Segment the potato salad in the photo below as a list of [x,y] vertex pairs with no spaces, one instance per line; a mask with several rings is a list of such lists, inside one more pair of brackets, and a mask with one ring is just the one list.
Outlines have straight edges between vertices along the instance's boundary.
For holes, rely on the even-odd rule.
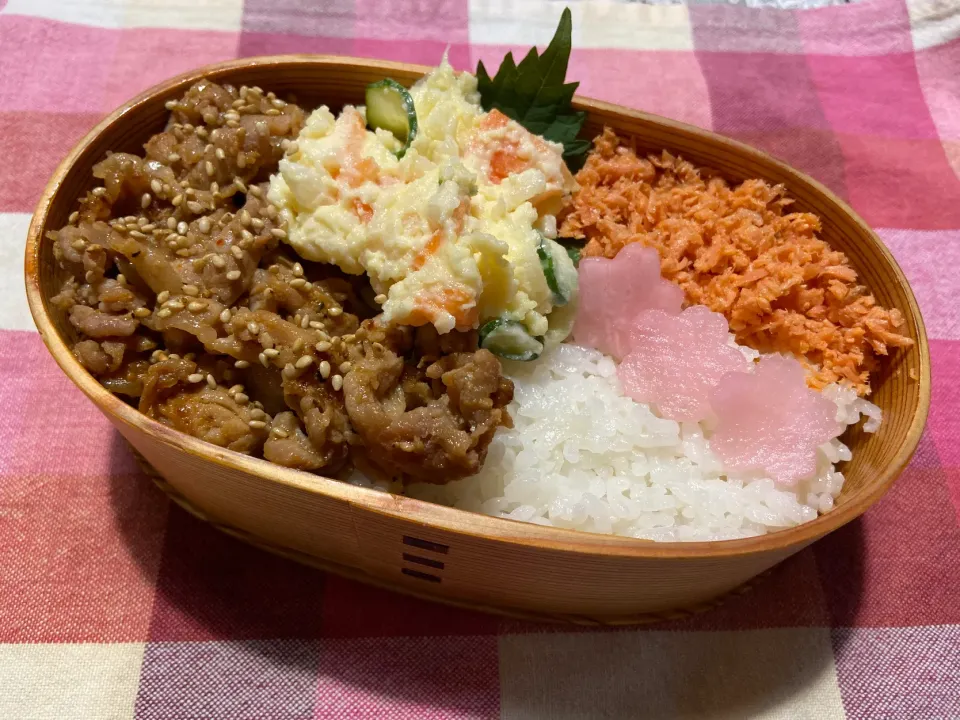
[[288,228],[287,242],[304,259],[338,265],[345,273],[368,275],[386,322],[401,325],[433,325],[440,333],[478,328],[503,358],[528,359],[566,336],[576,300],[577,271],[569,254],[556,240],[556,214],[577,186],[563,160],[563,146],[536,136],[498,110],[483,111],[475,75],[455,72],[445,58],[440,66],[408,90],[390,80],[370,86],[365,107],[346,106],[336,117],[325,105],[312,112],[270,181],[269,199],[277,205]]

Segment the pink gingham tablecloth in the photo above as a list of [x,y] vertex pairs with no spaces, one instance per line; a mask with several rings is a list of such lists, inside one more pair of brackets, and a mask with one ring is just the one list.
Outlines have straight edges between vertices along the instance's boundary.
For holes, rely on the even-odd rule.
[[863,517],[787,562],[753,592],[695,619],[634,629],[599,631],[525,624],[412,600],[294,565],[230,540],[177,509],[140,473],[126,444],[56,368],[33,328],[21,289],[22,248],[30,214],[54,165],[78,139],[112,108],[159,80],[206,63],[244,56],[290,52],[339,53],[436,64],[446,47],[456,68],[474,69],[479,58],[495,66],[505,50],[548,41],[564,3],[551,0],[171,0],[0,0],[0,517],[0,718],[620,718],[960,718],[960,271],[960,3],[949,0],[872,0],[815,10],[779,11],[721,4],[652,6],[629,2],[572,1],[575,47],[568,76],[581,82],[581,93],[697,124],[762,147],[823,181],[876,227],[914,284],[932,340],[934,396],[929,423],[914,460],[887,496]]

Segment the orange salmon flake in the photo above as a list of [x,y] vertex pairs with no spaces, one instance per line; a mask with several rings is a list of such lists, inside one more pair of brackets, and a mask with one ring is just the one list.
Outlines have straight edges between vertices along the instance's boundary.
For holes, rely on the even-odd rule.
[[726,317],[738,342],[764,352],[794,353],[816,369],[807,382],[816,388],[844,380],[862,395],[870,394],[869,372],[877,366],[877,356],[887,355],[890,347],[910,347],[914,341],[903,334],[904,319],[898,310],[881,308],[861,284],[847,257],[820,238],[821,222],[814,214],[784,211],[792,202],[783,186],[772,186],[756,178],[732,186],[712,172],[666,153],[641,157],[609,128],[605,128],[576,178],[580,188],[564,213],[559,235],[588,239],[583,255],[613,258],[628,243],[638,242],[656,249],[661,257],[661,274],[684,289],[687,305],[702,304]]

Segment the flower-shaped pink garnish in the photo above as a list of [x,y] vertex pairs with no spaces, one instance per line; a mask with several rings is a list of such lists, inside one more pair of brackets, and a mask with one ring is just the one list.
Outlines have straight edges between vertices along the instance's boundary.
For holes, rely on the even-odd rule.
[[778,483],[789,485],[816,472],[816,453],[819,446],[840,434],[842,428],[835,419],[837,410],[834,403],[806,385],[804,371],[798,360],[780,355],[762,357],[753,373],[731,373],[724,376],[710,394],[710,403],[717,418],[716,430],[710,440],[711,447],[729,469],[737,471],[761,470]]
[[579,305],[573,332],[574,341],[620,358],[628,351],[629,334],[635,318],[642,310],[659,309],[673,316],[679,313],[683,297],[682,288],[660,277],[660,259],[656,250],[632,243],[622,248],[614,259],[592,257],[581,260],[579,267]]
[[643,311],[635,320],[630,337],[629,352],[618,367],[618,374],[625,393],[635,400],[654,405],[661,416],[678,421],[700,421],[710,413],[709,393],[727,372],[748,372],[749,364],[741,352],[728,344],[729,327],[725,317],[702,306],[691,306],[677,316],[658,310]]

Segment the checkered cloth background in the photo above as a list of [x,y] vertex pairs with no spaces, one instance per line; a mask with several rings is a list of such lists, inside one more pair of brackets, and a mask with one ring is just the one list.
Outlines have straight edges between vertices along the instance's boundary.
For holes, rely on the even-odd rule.
[[782,11],[721,4],[652,6],[633,3],[572,0],[575,46],[569,73],[584,94],[680,119],[754,144],[815,176],[851,203],[891,247],[917,292],[931,338],[935,385],[930,419],[916,456],[889,494],[862,518],[788,561],[750,593],[694,620],[604,632],[525,624],[409,599],[297,566],[230,540],[174,507],[140,472],[125,442],[56,368],[33,328],[25,303],[21,274],[24,237],[32,209],[57,162],[104,114],[150,85],[199,65],[241,56],[294,52],[360,55],[436,64],[446,46],[456,68],[496,63],[505,51],[548,41],[564,3],[546,0],[0,0],[0,607],[0,718],[563,718],[960,718],[960,309],[960,27],[960,4],[954,0],[874,0],[813,10]]

